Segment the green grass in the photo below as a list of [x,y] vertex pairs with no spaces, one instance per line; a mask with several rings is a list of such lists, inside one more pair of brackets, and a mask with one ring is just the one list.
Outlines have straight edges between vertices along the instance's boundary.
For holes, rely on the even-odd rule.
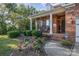
[[18,44],[19,43],[17,39],[11,39],[7,37],[9,36],[5,35],[0,35],[0,56],[6,56],[10,55],[10,54],[12,51],[12,49],[16,49]]

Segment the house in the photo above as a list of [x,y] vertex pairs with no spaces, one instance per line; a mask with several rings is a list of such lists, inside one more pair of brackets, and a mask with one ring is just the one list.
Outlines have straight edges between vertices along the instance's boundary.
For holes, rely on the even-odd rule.
[[57,40],[70,39],[68,40],[79,42],[79,4],[77,3],[73,3],[71,4],[63,4],[56,6],[51,10],[47,11],[37,14],[29,16],[30,20],[30,30],[32,30],[32,20],[36,20],[35,21],[36,30],[42,31],[42,33],[47,33],[45,34],[50,35],[53,37],[51,38]]

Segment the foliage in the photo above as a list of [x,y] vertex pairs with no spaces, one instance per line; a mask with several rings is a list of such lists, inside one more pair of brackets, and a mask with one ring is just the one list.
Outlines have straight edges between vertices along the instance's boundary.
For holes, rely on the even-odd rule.
[[36,50],[40,50],[43,42],[42,42],[41,38],[37,38],[33,46],[34,49]]
[[4,4],[7,9],[9,9],[9,13],[11,11],[15,11],[17,4],[13,3],[6,3]]
[[37,42],[35,42],[33,46],[34,49],[36,50],[40,50],[41,48],[41,44],[40,44]]
[[[12,29],[8,28],[10,24],[12,26],[13,25],[18,29],[20,30],[18,31],[22,31],[29,30],[30,29],[30,25],[29,27],[30,23],[28,17],[28,16],[38,12],[36,10],[34,7],[29,7],[28,5],[26,9],[26,6],[23,4],[9,3],[2,3],[4,4],[0,4],[0,34],[2,34],[7,33],[7,29],[9,29],[10,32]],[[35,28],[35,26],[33,23],[33,28]],[[6,23],[6,21],[7,21],[7,22]],[[8,22],[9,21],[11,22]],[[33,22],[34,24],[34,21]]]
[[25,38],[25,42],[24,43],[26,47],[30,42],[29,39]]
[[26,47],[29,43],[29,41],[25,41],[25,45]]
[[5,21],[5,20],[7,17],[6,18],[7,14],[8,13],[4,13],[8,11],[5,10],[7,9],[2,6],[4,5],[0,5],[0,34],[6,34],[7,32],[7,27]]
[[33,29],[32,34],[33,36],[40,37],[42,35],[41,32],[34,30]]
[[10,31],[9,30],[8,35],[10,38],[15,38],[19,36],[20,34],[20,32],[18,31]]
[[37,38],[36,41],[37,42],[40,44],[42,44],[43,43],[41,39],[42,38]]
[[[27,6],[29,7],[27,9],[24,4],[19,4],[19,6],[16,6],[14,9],[14,11],[12,11],[8,14],[10,14],[9,18],[10,16],[12,23],[16,26],[17,26],[20,31],[27,30],[31,29],[29,28],[30,26],[29,27],[30,22],[29,24],[29,19],[27,17],[32,14],[33,14],[34,11],[36,11],[35,8]],[[14,5],[15,6],[13,3],[12,8],[13,6]]]
[[26,37],[26,31],[21,31],[20,33],[24,34]]
[[32,35],[32,31],[30,30],[26,30],[26,36],[31,36]]
[[11,31],[16,30],[18,29],[13,25],[14,26],[9,26],[7,27],[7,31]]
[[64,46],[72,46],[72,42],[68,40],[62,40],[61,44]]
[[29,24],[29,19],[22,19],[24,20],[17,21],[16,24],[17,25],[19,30],[22,31],[29,30],[30,26],[29,28],[30,22]]
[[24,39],[25,43],[26,41],[30,41],[30,39],[26,38]]
[[5,23],[1,23],[3,24],[0,24],[0,34],[6,34],[7,32],[7,28]]

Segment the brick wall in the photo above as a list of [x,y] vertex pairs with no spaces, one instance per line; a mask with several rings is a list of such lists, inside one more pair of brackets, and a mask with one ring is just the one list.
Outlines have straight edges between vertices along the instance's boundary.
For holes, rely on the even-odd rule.
[[[78,16],[79,16],[79,4],[75,4],[75,6],[67,9],[65,11],[65,30],[68,35],[68,39],[72,41],[76,40],[75,39],[75,31],[76,33],[75,29],[76,25],[75,27],[75,21],[76,21],[75,17]],[[64,38],[64,34],[59,34],[61,33],[57,34],[54,34],[52,37],[53,39],[58,40],[62,40]],[[55,30],[54,29],[54,31],[55,31]]]
[[68,9],[67,8],[65,14],[65,18],[66,26],[65,24],[66,28],[66,30],[65,28],[66,33],[68,33],[69,39],[73,41],[74,39],[75,41],[75,26],[76,28],[75,23],[76,19],[74,18],[77,16],[79,16],[79,4],[75,4],[77,5],[74,7],[72,7]]
[[64,39],[64,34],[60,34],[56,33],[58,34],[53,34],[52,37],[53,40],[55,40],[59,41]]

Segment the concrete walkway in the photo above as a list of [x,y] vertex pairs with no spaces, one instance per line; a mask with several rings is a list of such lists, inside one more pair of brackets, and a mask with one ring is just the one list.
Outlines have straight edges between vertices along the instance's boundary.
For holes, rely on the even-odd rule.
[[69,56],[71,53],[70,49],[64,48],[57,42],[55,41],[50,41],[46,43],[44,47],[45,51],[48,56]]
[[75,43],[75,44],[74,48],[72,52],[72,56],[79,56],[79,43]]

